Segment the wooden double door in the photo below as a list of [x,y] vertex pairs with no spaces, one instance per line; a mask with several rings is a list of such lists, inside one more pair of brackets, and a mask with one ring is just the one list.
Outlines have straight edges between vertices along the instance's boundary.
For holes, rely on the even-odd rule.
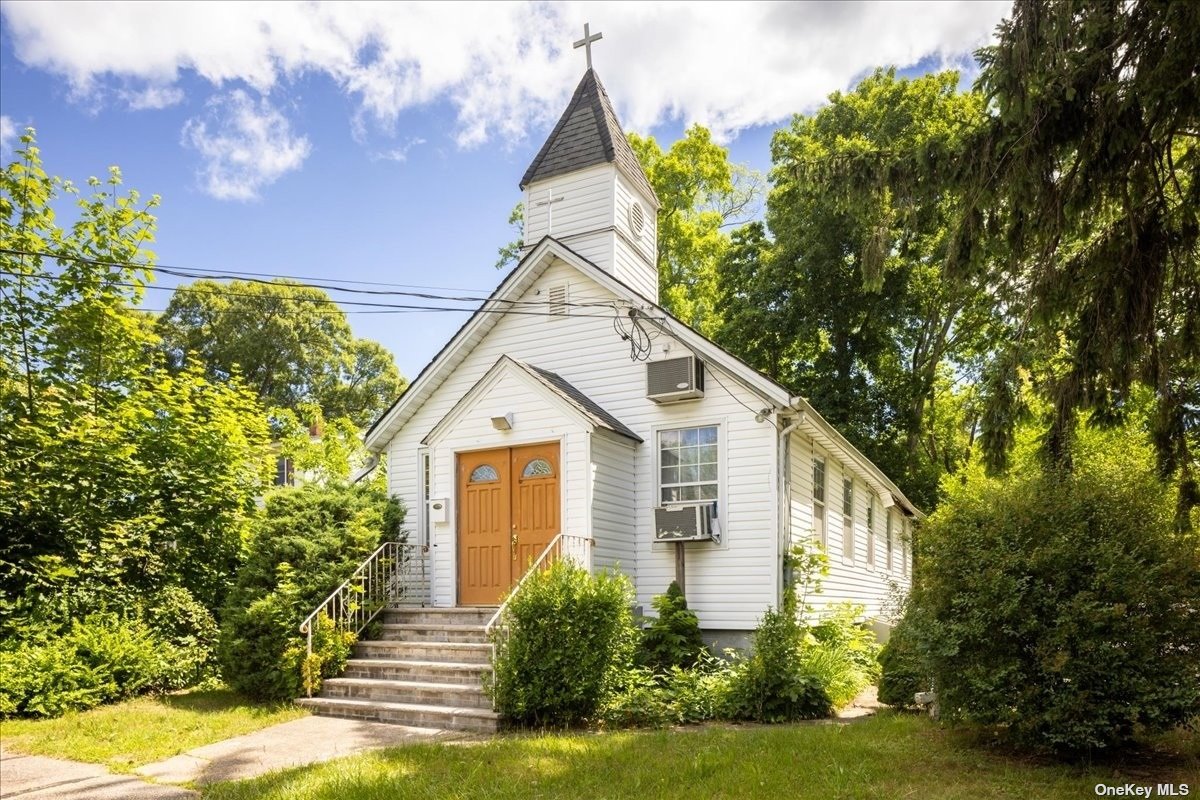
[[560,531],[560,491],[559,444],[555,442],[458,454],[457,460],[458,518],[457,524],[458,604],[463,605],[495,605]]

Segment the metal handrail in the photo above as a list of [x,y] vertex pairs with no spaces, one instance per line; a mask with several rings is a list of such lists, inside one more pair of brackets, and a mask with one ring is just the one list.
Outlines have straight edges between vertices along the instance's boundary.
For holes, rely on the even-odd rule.
[[[549,565],[548,558],[553,554],[562,555],[563,543],[573,544],[577,546],[581,544],[585,548],[594,541],[590,538],[560,532],[550,541],[537,558],[532,561],[523,574],[485,626],[485,632],[490,639],[492,632],[511,602],[517,595],[525,582],[532,574],[541,568]],[[576,553],[567,552],[568,556],[585,568],[589,566],[585,557],[581,559]]]
[[320,615],[326,615],[339,631],[351,631],[357,636],[385,608],[392,605],[428,605],[430,600],[427,576],[428,546],[391,541],[381,545],[299,625],[299,632],[307,638],[307,654],[311,657],[313,650],[313,633]]

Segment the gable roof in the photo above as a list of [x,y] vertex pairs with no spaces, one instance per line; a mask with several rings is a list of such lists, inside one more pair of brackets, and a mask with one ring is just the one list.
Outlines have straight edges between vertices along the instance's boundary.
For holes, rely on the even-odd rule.
[[576,89],[565,111],[520,181],[521,189],[544,179],[611,162],[658,207],[657,197],[629,144],[606,92],[593,69],[588,69]]
[[365,434],[365,446],[372,451],[380,449],[417,411],[451,372],[489,332],[503,314],[491,313],[510,309],[508,302],[521,296],[556,258],[570,265],[612,293],[653,314],[644,318],[678,340],[702,359],[719,367],[732,378],[773,407],[765,410],[798,414],[805,431],[825,449],[837,454],[871,476],[870,486],[882,495],[890,495],[919,517],[924,515],[884,473],[820,415],[803,397],[791,394],[789,389],[759,372],[736,356],[703,336],[631,287],[552,237],[544,236],[509,273],[484,303],[463,325]]
[[533,390],[541,389],[544,395],[565,407],[593,429],[599,428],[640,443],[643,439],[568,382],[556,374],[531,365],[503,354],[433,427],[421,442],[427,445],[466,408],[488,389],[500,374],[514,374],[524,379]]

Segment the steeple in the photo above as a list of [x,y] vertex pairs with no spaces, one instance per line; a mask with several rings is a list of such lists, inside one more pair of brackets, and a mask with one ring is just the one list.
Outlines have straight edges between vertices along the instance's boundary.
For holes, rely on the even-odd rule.
[[531,247],[545,235],[551,235],[650,298],[657,301],[656,243],[658,199],[626,138],[608,96],[594,69],[588,68],[561,117],[519,183],[525,194],[525,243]]

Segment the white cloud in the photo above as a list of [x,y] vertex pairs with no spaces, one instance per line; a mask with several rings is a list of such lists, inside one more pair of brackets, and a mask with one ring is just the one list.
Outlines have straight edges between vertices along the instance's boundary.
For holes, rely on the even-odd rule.
[[174,86],[159,86],[151,85],[139,90],[124,89],[120,91],[119,96],[131,110],[152,110],[166,108],[181,103],[184,98],[184,93],[181,88]]
[[726,135],[750,125],[775,122],[814,107],[876,65],[910,66],[928,57],[950,64],[989,40],[995,25],[1011,8],[1007,0],[987,2],[753,3],[377,3],[9,3],[2,6],[17,56],[23,63],[59,74],[84,95],[111,81],[139,81],[166,88],[188,69],[217,86],[239,80],[265,94],[302,73],[323,73],[359,102],[359,116],[390,131],[403,111],[435,101],[449,101],[458,113],[452,137],[464,147],[496,137],[512,142],[555,118],[583,69],[583,55],[570,49],[586,19],[605,36],[595,47],[594,60],[627,125],[642,131],[667,118],[701,122]]
[[205,116],[189,119],[182,130],[182,144],[198,151],[205,163],[197,175],[204,190],[217,199],[248,200],[256,199],[261,189],[301,166],[312,150],[306,137],[293,135],[288,119],[264,98],[255,101],[241,89],[213,97],[208,103]]
[[384,150],[372,152],[370,157],[374,161],[383,160],[403,163],[407,161],[409,152],[415,147],[419,146],[426,143],[425,139],[418,137],[414,137],[409,139],[399,146]]
[[0,115],[0,157],[7,158],[13,151],[13,145],[17,138],[17,133],[16,126],[13,120],[6,115]]

